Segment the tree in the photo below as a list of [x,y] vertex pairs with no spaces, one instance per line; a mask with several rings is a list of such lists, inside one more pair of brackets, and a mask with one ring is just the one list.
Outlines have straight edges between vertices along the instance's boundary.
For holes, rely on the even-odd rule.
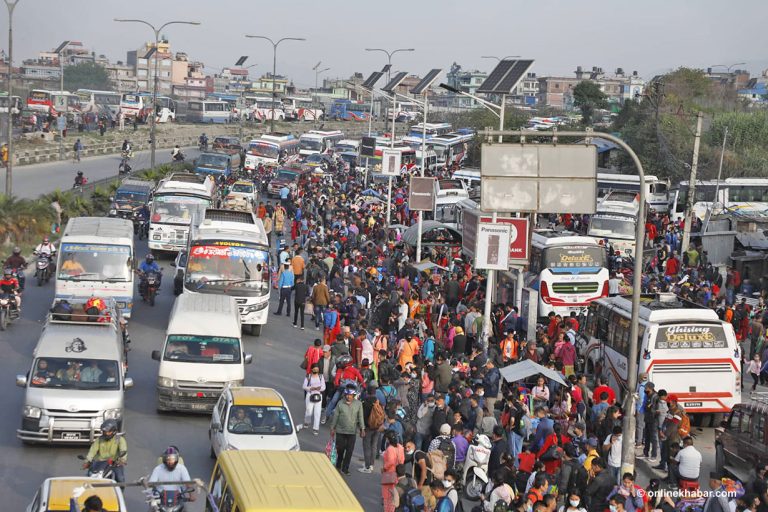
[[599,86],[596,82],[589,80],[585,80],[576,85],[573,90],[574,105],[580,108],[582,115],[582,123],[587,126],[591,125],[594,112],[597,109],[608,107],[607,96],[600,90]]
[[81,89],[111,90],[111,84],[109,76],[104,67],[92,62],[82,62],[82,63],[64,68],[64,86],[66,90],[73,91]]

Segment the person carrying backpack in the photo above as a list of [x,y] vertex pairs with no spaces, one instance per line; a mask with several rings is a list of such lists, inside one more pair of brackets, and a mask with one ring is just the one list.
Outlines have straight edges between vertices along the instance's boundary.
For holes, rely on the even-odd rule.
[[381,486],[384,512],[395,512],[397,504],[395,496],[396,492],[395,487],[398,481],[396,466],[404,464],[405,460],[404,448],[393,431],[389,431],[384,434],[388,445],[382,456],[383,463],[382,468]]
[[362,473],[373,473],[374,458],[378,445],[380,434],[386,418],[383,407],[376,396],[377,388],[372,385],[367,390],[367,394],[363,402],[363,414],[365,419],[366,431],[366,435],[363,440],[364,465],[357,470]]
[[421,511],[425,510],[425,502],[424,497],[418,488],[415,480],[407,475],[405,464],[399,464],[396,468],[396,472],[398,479],[395,488],[396,512],[402,512]]

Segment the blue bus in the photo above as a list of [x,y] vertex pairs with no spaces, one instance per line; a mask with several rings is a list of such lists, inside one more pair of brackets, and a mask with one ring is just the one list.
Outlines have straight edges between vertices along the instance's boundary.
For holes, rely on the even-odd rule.
[[330,111],[327,117],[334,120],[357,121],[366,121],[370,118],[371,107],[371,103],[360,103],[349,100],[337,99],[331,104]]

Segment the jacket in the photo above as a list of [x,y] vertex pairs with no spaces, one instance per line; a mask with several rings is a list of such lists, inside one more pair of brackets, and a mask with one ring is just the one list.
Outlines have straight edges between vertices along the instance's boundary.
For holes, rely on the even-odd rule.
[[342,399],[338,404],[334,411],[330,424],[330,429],[340,434],[356,434],[361,430],[365,429],[365,425],[363,415],[363,407],[361,402],[356,399],[349,403]]
[[445,361],[438,365],[437,366],[436,370],[435,383],[435,390],[440,393],[447,393],[452,377],[452,373],[450,365],[447,361]]
[[[116,435],[109,440],[100,437],[93,442],[86,457],[87,462],[96,461],[104,461],[110,459],[116,460],[123,464],[127,463],[127,444],[125,438],[119,435]],[[121,453],[126,455],[118,457]]]
[[584,495],[588,500],[588,512],[603,512],[607,504],[607,498],[614,486],[614,482],[608,470],[604,469],[594,478],[590,481],[585,490]]
[[295,291],[294,299],[294,303],[298,305],[304,304],[306,301],[308,293],[308,287],[306,283],[302,282],[299,282],[294,285],[294,293]]
[[322,283],[317,283],[312,290],[311,299],[312,304],[316,306],[327,306],[330,301],[330,296],[328,288],[326,284]]

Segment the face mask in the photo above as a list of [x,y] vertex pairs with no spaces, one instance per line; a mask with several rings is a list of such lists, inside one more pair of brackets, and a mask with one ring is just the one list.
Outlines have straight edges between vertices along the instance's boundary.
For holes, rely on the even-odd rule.
[[442,482],[445,487],[448,488],[452,486],[453,484],[453,482],[448,480],[443,480]]
[[484,396],[484,390],[483,392],[482,390],[478,392],[478,396]]
[[406,450],[406,455],[413,455],[414,451],[412,450],[408,450],[407,452]]
[[580,501],[578,500],[570,500],[569,502],[572,507],[577,507],[579,505]]
[[610,512],[617,512],[617,507],[614,505],[609,505],[609,508]]

